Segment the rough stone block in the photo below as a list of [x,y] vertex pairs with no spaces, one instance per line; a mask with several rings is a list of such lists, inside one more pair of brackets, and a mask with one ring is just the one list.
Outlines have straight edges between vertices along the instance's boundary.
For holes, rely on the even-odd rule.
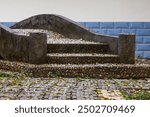
[[38,64],[42,63],[46,63],[47,46],[47,39],[46,34],[38,33],[32,33],[30,34],[29,47],[29,62],[31,63]]
[[123,63],[130,64],[134,64],[135,62],[135,35],[125,35],[121,34],[123,35],[119,35],[118,46],[118,53],[120,58],[120,62]]
[[128,29],[129,27],[129,22],[115,22],[114,24],[114,28],[123,28]]

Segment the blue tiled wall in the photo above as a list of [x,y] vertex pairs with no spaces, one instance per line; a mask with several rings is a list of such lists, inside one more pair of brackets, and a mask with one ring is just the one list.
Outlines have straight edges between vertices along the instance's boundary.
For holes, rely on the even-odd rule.
[[17,22],[0,22],[2,24],[8,27],[9,27],[15,24]]
[[136,56],[140,58],[149,58],[150,60],[150,22],[80,22],[80,24],[90,29],[95,31],[97,33],[106,35],[117,36],[120,34],[135,34],[136,36]]
[[[150,22],[80,22],[81,25],[86,27],[92,30],[97,33],[106,35],[117,36],[122,33],[125,34],[135,34],[136,36],[136,56],[140,58],[149,58],[150,60]],[[14,22],[5,22],[1,23],[9,27],[14,24],[16,23]]]

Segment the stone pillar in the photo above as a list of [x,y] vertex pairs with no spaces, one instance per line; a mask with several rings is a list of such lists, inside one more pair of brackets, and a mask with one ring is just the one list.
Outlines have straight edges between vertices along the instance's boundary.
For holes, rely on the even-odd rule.
[[120,63],[130,64],[134,64],[135,62],[135,35],[126,35],[122,34],[119,36],[118,43],[118,52],[120,59]]
[[39,64],[46,63],[47,47],[47,39],[46,34],[40,33],[30,33],[29,44],[29,50],[28,48],[29,54],[29,63],[35,64]]

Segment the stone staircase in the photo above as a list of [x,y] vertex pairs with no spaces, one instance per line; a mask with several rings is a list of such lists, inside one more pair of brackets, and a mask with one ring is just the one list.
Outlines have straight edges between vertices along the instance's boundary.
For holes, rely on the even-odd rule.
[[110,63],[117,63],[119,62],[119,58],[118,55],[113,55],[110,53],[108,44],[100,43],[91,43],[93,42],[86,43],[82,42],[84,43],[65,43],[61,44],[61,43],[52,44],[48,44],[47,47],[47,62],[50,64],[87,64]]

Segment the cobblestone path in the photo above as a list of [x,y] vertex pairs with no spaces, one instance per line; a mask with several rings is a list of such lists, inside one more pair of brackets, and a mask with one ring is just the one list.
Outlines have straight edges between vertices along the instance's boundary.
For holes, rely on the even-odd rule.
[[150,92],[150,79],[141,79],[137,80],[127,79],[91,79],[71,78],[30,78],[19,76],[20,77],[2,78],[0,76],[0,99],[16,100],[17,99],[22,100],[27,99],[38,100],[36,99],[47,100],[93,100],[110,99],[114,99],[112,100],[119,99],[124,99],[122,93],[120,91],[125,90],[130,93],[130,91],[135,90],[142,90]]

